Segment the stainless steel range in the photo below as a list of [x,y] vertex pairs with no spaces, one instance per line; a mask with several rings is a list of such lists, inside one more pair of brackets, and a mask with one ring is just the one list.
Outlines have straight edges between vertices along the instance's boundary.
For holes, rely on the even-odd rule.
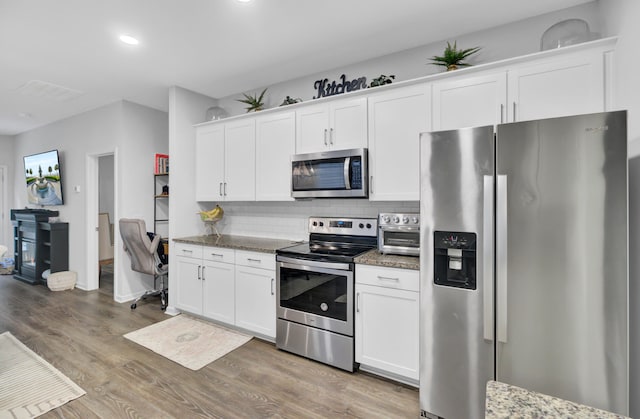
[[353,372],[357,367],[354,356],[354,257],[377,247],[377,218],[360,219],[311,217],[309,221],[309,242],[278,250],[276,258],[277,264],[277,315],[276,344],[278,348]]

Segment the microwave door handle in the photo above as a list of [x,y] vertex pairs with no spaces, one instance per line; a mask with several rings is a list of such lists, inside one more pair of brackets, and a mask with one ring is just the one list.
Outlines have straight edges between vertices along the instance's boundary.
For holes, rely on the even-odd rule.
[[349,177],[350,167],[351,157],[346,157],[344,163],[344,179],[345,189],[350,190],[351,188],[351,183]]

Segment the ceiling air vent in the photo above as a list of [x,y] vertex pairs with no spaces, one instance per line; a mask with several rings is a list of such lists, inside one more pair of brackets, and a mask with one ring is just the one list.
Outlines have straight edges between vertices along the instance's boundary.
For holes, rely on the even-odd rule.
[[17,90],[22,94],[26,96],[32,97],[49,99],[61,102],[74,99],[84,94],[84,92],[47,82],[38,80],[31,80],[18,88]]

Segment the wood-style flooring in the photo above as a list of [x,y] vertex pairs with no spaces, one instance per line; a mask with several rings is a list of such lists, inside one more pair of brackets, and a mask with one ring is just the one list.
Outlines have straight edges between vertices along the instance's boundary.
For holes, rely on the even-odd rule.
[[51,292],[45,286],[25,284],[8,276],[0,276],[0,332],[8,331],[87,391],[86,395],[46,414],[44,418],[186,418],[199,417],[232,418],[321,418],[347,417],[368,418],[419,418],[418,390],[362,372],[350,373],[278,350],[270,343],[255,338],[246,344],[198,371],[191,371],[124,338],[123,334],[168,318],[160,309],[159,300],[151,299],[138,305],[137,310],[131,310],[128,303],[120,304],[113,301],[112,276],[107,274],[102,277],[100,290],[89,292],[78,290]]

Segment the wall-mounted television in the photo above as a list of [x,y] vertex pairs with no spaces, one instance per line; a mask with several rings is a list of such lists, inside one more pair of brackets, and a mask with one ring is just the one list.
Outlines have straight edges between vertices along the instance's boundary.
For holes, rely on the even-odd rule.
[[44,205],[63,205],[62,182],[58,150],[52,150],[46,152],[25,156],[24,161],[28,201],[29,204]]

